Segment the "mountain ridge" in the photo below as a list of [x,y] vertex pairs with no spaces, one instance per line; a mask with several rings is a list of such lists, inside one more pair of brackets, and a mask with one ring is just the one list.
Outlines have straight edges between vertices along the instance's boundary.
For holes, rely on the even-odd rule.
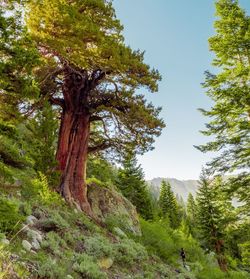
[[190,193],[194,196],[196,196],[196,193],[199,187],[199,181],[194,179],[181,180],[176,178],[162,177],[157,177],[147,181],[149,190],[153,194],[155,198],[159,198],[161,181],[162,182],[164,180],[170,183],[172,189],[175,195],[176,195],[180,197],[186,202],[189,194]]

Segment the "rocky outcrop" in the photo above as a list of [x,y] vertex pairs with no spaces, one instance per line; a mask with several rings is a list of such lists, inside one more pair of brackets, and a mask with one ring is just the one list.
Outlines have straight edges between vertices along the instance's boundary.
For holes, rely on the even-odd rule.
[[88,198],[94,215],[99,219],[106,223],[106,222],[110,221],[114,223],[113,225],[120,228],[125,229],[126,232],[130,232],[137,235],[141,234],[138,215],[135,207],[131,203],[131,202],[124,197],[120,193],[113,189],[109,189],[104,187],[99,186],[95,184],[91,184],[88,188]]

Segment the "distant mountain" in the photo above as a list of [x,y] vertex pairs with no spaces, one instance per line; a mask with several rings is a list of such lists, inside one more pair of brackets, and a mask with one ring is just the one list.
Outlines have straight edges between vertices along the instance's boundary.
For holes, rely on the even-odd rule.
[[148,186],[153,195],[157,198],[159,197],[160,190],[160,186],[163,179],[170,183],[172,189],[175,194],[182,197],[186,202],[187,200],[189,192],[190,194],[191,192],[193,196],[196,196],[196,191],[197,191],[199,187],[198,180],[180,180],[173,178],[163,178],[159,177],[148,181]]

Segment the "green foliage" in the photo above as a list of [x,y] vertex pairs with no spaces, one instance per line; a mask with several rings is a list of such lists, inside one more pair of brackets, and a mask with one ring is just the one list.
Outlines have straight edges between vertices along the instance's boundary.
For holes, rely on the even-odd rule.
[[38,172],[44,173],[47,176],[50,186],[57,186],[58,182],[59,174],[56,170],[57,162],[55,158],[58,133],[58,113],[48,102],[44,102],[43,106],[30,121],[26,123],[27,130],[25,134],[27,143],[31,147],[28,151],[30,155],[34,162],[34,169]]
[[206,125],[207,129],[202,133],[207,136],[211,136],[213,140],[204,145],[197,147],[203,152],[211,151],[215,152],[219,151],[219,155],[210,162],[209,165],[213,171],[226,172],[231,172],[238,171],[240,178],[234,186],[231,190],[234,192],[238,189],[238,193],[242,201],[245,202],[249,210],[249,187],[244,185],[249,185],[249,174],[250,160],[249,146],[250,142],[249,131],[250,133],[250,124],[249,120],[250,112],[250,104],[249,77],[250,61],[249,46],[250,34],[249,30],[250,18],[243,9],[240,8],[238,1],[228,0],[218,0],[216,3],[216,14],[218,18],[214,23],[216,34],[209,39],[210,49],[216,54],[212,64],[219,68],[218,74],[212,74],[206,71],[206,77],[204,85],[207,91],[207,95],[213,100],[214,104],[210,110],[201,110],[204,115],[210,118],[210,122]]
[[42,247],[51,252],[51,254],[55,255],[56,256],[63,256],[64,251],[67,247],[67,245],[63,239],[55,232],[51,231],[46,234],[46,238],[42,243]]
[[249,268],[250,268],[250,241],[248,241],[239,245],[240,247],[242,259],[243,266],[244,265]]
[[115,184],[117,173],[117,171],[113,165],[107,160],[106,160],[100,156],[92,157],[94,156],[89,156],[88,160],[87,171],[87,177],[88,177],[87,181],[88,185],[89,183],[93,182],[99,185],[101,184],[110,187]]
[[136,263],[137,262],[142,262],[148,259],[148,255],[146,250],[143,246],[138,243],[137,243],[131,239],[126,238],[122,240],[122,242],[115,244],[115,261],[120,264],[125,264],[130,266]]
[[55,279],[67,278],[66,277],[66,275],[71,273],[70,267],[69,264],[71,259],[70,257],[68,261],[66,260],[60,260],[54,257],[49,256],[47,253],[39,252],[39,253],[36,258],[37,262],[39,263],[37,273],[38,276],[42,278]]
[[27,184],[22,187],[22,195],[27,198],[31,198],[31,197],[41,203],[46,205],[58,205],[61,203],[61,199],[59,195],[55,192],[49,188],[48,183],[47,177],[43,174],[42,173],[38,173],[38,177],[32,180],[31,184]]
[[30,101],[36,99],[38,96],[39,91],[38,86],[32,74],[33,68],[39,64],[39,57],[38,52],[34,46],[23,26],[21,10],[17,2],[13,5],[14,1],[8,1],[2,5],[0,13],[0,56],[3,58],[0,62],[0,86],[1,90],[0,101],[0,116],[5,120],[19,118],[21,112],[19,108],[26,109],[31,105]]
[[84,276],[84,278],[103,279],[104,279],[108,278],[106,274],[100,270],[99,266],[98,265],[95,261],[94,258],[88,255],[84,254],[79,254],[75,256],[76,260],[76,261],[73,266],[73,269],[79,273]]
[[178,210],[178,206],[177,201],[171,188],[170,184],[163,180],[161,184],[161,187],[159,201],[159,207],[161,211],[161,216],[165,218],[168,218],[170,223],[171,227],[176,228],[180,225],[180,218]]
[[108,239],[103,236],[97,234],[90,237],[84,239],[84,246],[88,255],[92,256],[97,259],[104,257],[112,257],[114,253],[113,250],[112,245],[108,240]]
[[121,190],[122,194],[131,201],[131,202],[136,208],[139,214],[145,219],[153,219],[153,208],[151,198],[144,179],[144,175],[141,166],[137,166],[137,161],[135,156],[133,153],[129,153],[125,158],[123,162],[123,168],[118,171],[117,179],[116,183],[117,187]]
[[217,246],[220,245],[221,254],[223,253],[224,247],[223,242],[225,237],[225,233],[226,228],[234,219],[233,212],[233,208],[229,199],[227,199],[222,190],[223,186],[222,178],[218,177],[212,180],[203,172],[200,179],[200,187],[197,196],[198,212],[197,217],[198,225],[201,235],[203,245],[206,247],[215,251]]
[[19,229],[21,224],[24,219],[24,216],[19,213],[19,205],[13,200],[11,200],[2,196],[1,198],[0,196],[0,231],[2,232],[13,233]]

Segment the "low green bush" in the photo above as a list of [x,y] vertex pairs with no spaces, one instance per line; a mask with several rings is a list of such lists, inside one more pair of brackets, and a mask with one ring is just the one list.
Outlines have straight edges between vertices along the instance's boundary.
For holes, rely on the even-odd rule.
[[112,257],[114,254],[112,243],[110,243],[108,239],[100,235],[94,234],[96,235],[90,236],[92,237],[85,238],[84,242],[84,246],[87,254],[88,254],[96,258],[97,259],[104,257]]
[[19,203],[18,205],[15,201],[4,197],[0,197],[0,231],[4,233],[6,232],[9,233],[13,233],[19,229],[21,224],[24,220],[24,216],[19,213]]
[[131,265],[135,262],[142,262],[148,259],[148,255],[146,249],[141,244],[137,243],[133,240],[124,238],[122,242],[114,244],[115,254],[115,261],[120,264],[124,264]]
[[75,262],[73,266],[74,271],[78,272],[79,273],[84,277],[81,278],[96,279],[108,279],[107,274],[101,271],[98,265],[93,257],[86,254],[79,254],[75,255]]

